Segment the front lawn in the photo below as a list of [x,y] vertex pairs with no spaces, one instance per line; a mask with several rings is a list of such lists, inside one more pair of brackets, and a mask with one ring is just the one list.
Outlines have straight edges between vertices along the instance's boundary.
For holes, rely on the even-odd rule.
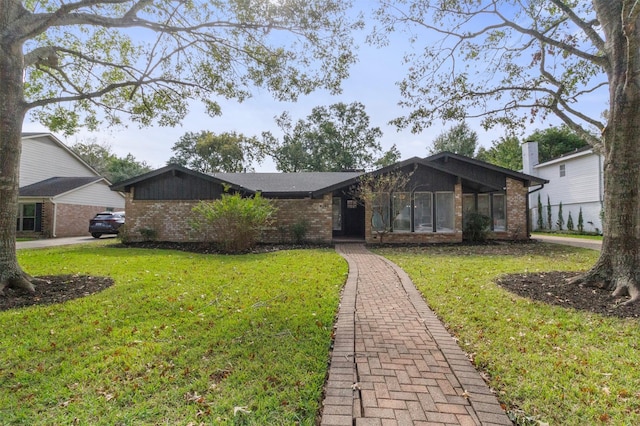
[[0,312],[0,425],[16,425],[215,424],[315,424],[327,367],[332,326],[347,271],[346,263],[333,250],[301,250],[239,256],[205,255],[173,251],[115,248],[106,244],[19,251],[20,262],[31,275],[82,274],[113,277],[115,285],[97,294],[63,303]]
[[536,272],[559,270],[585,270],[594,263],[599,253],[589,250],[550,244],[523,244],[519,245],[464,247],[389,248],[377,250],[405,270],[425,297],[429,305],[457,337],[461,346],[472,358],[477,367],[488,374],[491,386],[510,412],[518,414],[521,422],[529,417],[553,425],[582,425],[601,424],[624,425],[640,424],[640,332],[639,320],[608,317],[528,300],[508,292],[493,282],[498,277],[511,273]]

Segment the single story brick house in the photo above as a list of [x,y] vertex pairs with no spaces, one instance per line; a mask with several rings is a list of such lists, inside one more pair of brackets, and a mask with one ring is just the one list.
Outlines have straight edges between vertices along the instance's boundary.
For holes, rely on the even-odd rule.
[[[383,236],[386,243],[416,243],[461,242],[463,238],[463,220],[466,213],[476,211],[492,218],[489,239],[520,240],[529,239],[528,196],[531,187],[542,187],[546,180],[445,151],[427,158],[412,158],[372,172],[234,173],[219,173],[205,174],[176,165],[170,165],[111,186],[112,190],[126,193],[125,209],[127,213],[127,237],[133,241],[144,239],[141,230],[153,228],[158,240],[180,242],[199,241],[200,236],[193,232],[188,223],[192,208],[201,200],[216,200],[226,191],[249,197],[259,192],[263,197],[272,199],[278,210],[273,226],[262,233],[262,242],[286,242],[292,238],[292,226],[304,220],[308,226],[307,238],[312,241],[329,243],[342,236],[377,243]],[[392,173],[405,173],[407,178],[402,187],[389,194],[376,194],[377,209],[357,198],[359,184]],[[379,223],[383,215],[388,219],[389,226],[381,234]]]

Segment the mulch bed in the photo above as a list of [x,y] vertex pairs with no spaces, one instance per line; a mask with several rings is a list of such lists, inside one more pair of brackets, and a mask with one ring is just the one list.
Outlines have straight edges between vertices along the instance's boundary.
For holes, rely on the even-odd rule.
[[0,311],[36,305],[46,305],[65,302],[66,301],[91,295],[101,291],[113,285],[113,280],[108,277],[99,277],[80,275],[56,275],[54,276],[41,276],[37,278],[35,293],[30,293],[26,291],[4,288],[4,295],[0,295]]
[[621,306],[621,304],[629,298],[613,298],[611,291],[580,285],[569,284],[568,280],[578,274],[574,272],[555,271],[542,273],[528,274],[512,274],[503,276],[497,280],[498,284],[509,291],[526,298],[572,309],[587,311],[599,314],[624,318],[638,318],[640,314],[640,303]]

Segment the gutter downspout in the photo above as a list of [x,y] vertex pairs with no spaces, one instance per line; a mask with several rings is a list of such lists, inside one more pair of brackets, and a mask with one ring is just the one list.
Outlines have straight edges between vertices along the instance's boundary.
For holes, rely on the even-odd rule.
[[543,189],[545,185],[544,183],[537,188],[533,190],[528,192],[526,202],[527,215],[526,219],[527,225],[527,231],[528,237],[530,240],[531,235],[531,231],[530,212],[530,195]]
[[56,237],[57,217],[57,206],[56,202],[52,199],[49,200],[51,201],[53,208],[53,212],[52,231],[52,238],[54,238]]

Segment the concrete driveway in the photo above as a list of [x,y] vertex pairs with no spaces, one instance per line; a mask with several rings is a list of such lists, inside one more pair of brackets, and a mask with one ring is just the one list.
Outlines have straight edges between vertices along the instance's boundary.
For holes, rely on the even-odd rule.
[[[41,239],[28,241],[18,242],[16,244],[16,249],[25,249],[42,248],[58,246],[78,244],[88,243],[99,240],[92,237],[88,235],[88,236],[75,237],[61,238]],[[110,236],[105,236],[99,239],[111,239],[116,238],[116,235]]]
[[596,250],[601,250],[602,242],[601,240],[595,240],[576,238],[556,236],[544,235],[533,235],[531,238],[538,241],[550,243],[560,244],[584,248]]

